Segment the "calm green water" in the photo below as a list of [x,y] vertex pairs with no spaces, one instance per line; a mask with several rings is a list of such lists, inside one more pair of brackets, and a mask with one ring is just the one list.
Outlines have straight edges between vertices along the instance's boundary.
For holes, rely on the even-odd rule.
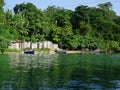
[[120,90],[120,54],[68,54],[66,55],[50,54],[30,55],[10,54],[8,55],[0,55],[0,90]]

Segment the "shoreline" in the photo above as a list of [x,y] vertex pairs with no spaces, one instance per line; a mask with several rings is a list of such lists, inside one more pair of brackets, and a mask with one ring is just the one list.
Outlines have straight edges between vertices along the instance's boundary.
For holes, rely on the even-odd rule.
[[[94,51],[82,50],[69,50],[67,51],[66,49],[66,54],[76,54],[74,53],[79,54],[96,54],[100,53],[103,54],[101,53],[108,54],[114,53],[118,53],[120,52],[107,51],[96,51],[92,50]],[[36,51],[35,49],[35,54],[56,54],[55,50],[45,51]],[[3,54],[16,54],[14,53],[20,54],[24,54],[24,51],[14,51],[16,52],[12,51],[7,51],[9,52],[4,52]],[[64,50],[59,50],[62,52],[64,52]],[[1,54],[3,53],[0,53]]]

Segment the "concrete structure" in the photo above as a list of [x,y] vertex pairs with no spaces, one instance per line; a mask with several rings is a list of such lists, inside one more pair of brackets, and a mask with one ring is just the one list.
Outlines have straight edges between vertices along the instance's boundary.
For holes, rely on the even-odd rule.
[[53,43],[50,41],[43,41],[43,48],[45,48],[49,49],[53,48]]
[[22,48],[23,48],[23,42],[19,40],[17,41],[11,41],[11,43],[9,47],[7,48],[13,49],[17,49],[18,50]]
[[51,49],[56,50],[60,49],[58,48],[58,44],[53,44],[53,48]]
[[23,44],[23,48],[30,48],[30,42],[24,42]]
[[45,48],[53,50],[58,50],[59,48],[58,49],[58,44],[55,44],[50,41],[46,41],[33,43],[29,42],[17,41],[12,41],[10,46],[7,48],[13,49],[17,49],[18,50],[24,48],[30,48],[34,49],[35,48],[40,49]]
[[31,44],[30,48],[34,49],[32,48],[37,48],[38,46],[37,45],[39,44],[35,43],[31,43]]
[[37,44],[37,48],[40,49],[44,48],[43,45],[43,43],[42,42],[38,42]]

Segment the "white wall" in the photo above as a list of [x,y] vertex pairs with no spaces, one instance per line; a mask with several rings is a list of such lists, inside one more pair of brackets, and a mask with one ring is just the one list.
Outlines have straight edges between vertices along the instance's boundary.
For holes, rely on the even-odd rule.
[[17,49],[26,48],[30,48],[30,45],[32,49],[35,48],[41,49],[42,48],[47,48],[53,50],[59,49],[58,46],[58,44],[54,44],[50,41],[42,41],[44,42],[33,43],[31,44],[30,42],[26,42],[22,43],[22,47],[19,47],[20,43],[16,42],[11,42],[11,45],[7,48],[13,49]]
[[43,43],[42,42],[38,42],[38,49],[42,49],[43,47]]
[[58,44],[52,44],[55,46],[53,48],[54,50],[58,50],[59,49]]
[[30,48],[30,42],[24,42],[23,44],[23,48]]
[[32,50],[34,48],[37,48],[37,43],[32,43],[31,46]]
[[50,41],[44,41],[43,44],[43,48],[48,48],[49,49],[53,47],[53,43]]
[[19,43],[11,43],[11,45],[7,48],[14,49],[19,49]]

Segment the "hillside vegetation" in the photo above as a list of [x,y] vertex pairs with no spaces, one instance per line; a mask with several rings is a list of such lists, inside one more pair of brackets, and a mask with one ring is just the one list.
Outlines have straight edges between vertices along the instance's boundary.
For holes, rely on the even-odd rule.
[[7,48],[10,43],[11,40],[22,40],[34,42],[49,40],[55,43],[58,43],[60,48],[72,50],[78,50],[85,49],[94,50],[100,48],[98,49],[107,50],[120,51],[120,16],[116,15],[115,11],[112,10],[112,3],[110,2],[103,3],[98,5],[98,7],[90,7],[82,5],[76,7],[74,11],[54,6],[48,6],[48,8],[44,10],[39,9],[34,5],[31,3],[22,3],[17,5],[13,8],[14,12],[13,14],[10,10],[6,11],[6,13],[3,9],[4,4],[4,0],[0,0],[0,49],[2,52],[6,48]]

